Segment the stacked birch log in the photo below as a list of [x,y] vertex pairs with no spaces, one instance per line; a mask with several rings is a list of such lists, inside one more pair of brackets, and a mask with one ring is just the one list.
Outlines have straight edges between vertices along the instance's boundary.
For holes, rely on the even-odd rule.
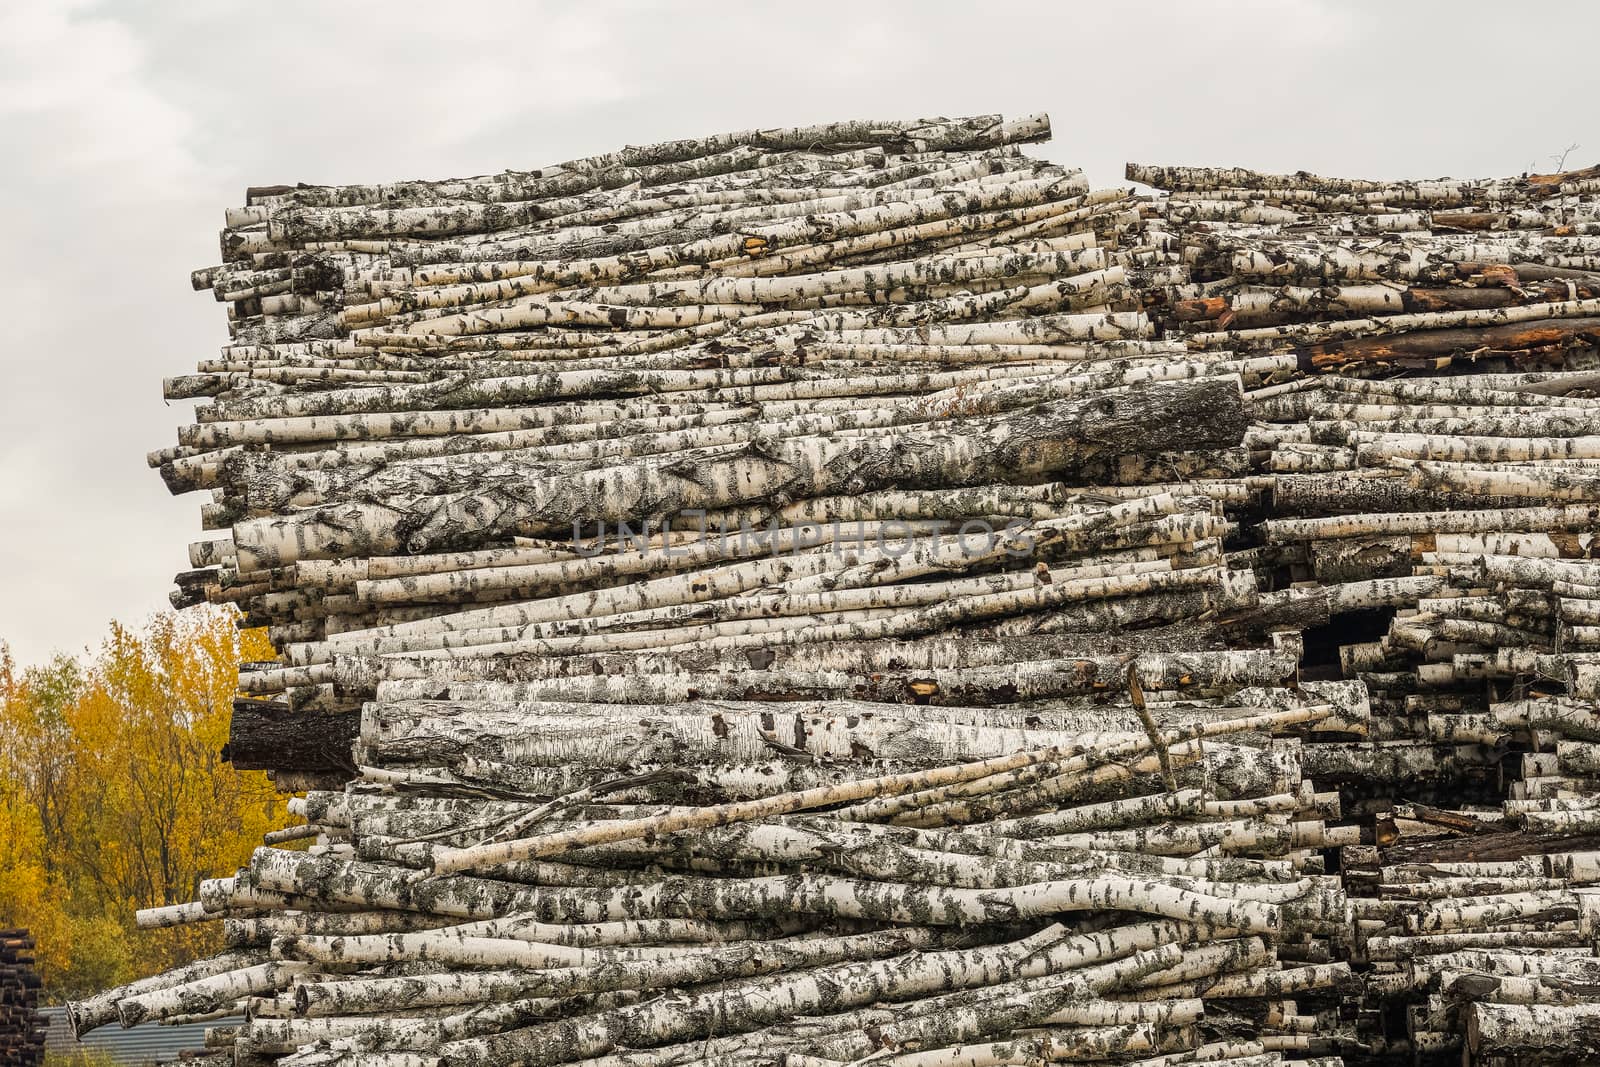
[[1599,791],[1585,761],[1599,733],[1588,666],[1595,658],[1597,488],[1592,474],[1597,418],[1595,341],[1600,338],[1599,171],[1488,182],[1375,183],[1175,168],[1129,167],[1129,175],[1170,190],[1149,212],[1173,228],[1180,255],[1205,293],[1173,299],[1168,316],[1197,348],[1294,353],[1305,378],[1253,394],[1252,460],[1267,477],[1258,558],[1265,622],[1294,626],[1311,645],[1337,646],[1339,673],[1366,685],[1372,711],[1366,760],[1341,752],[1306,769],[1343,791],[1347,814],[1373,818],[1374,841],[1341,849],[1341,867],[1356,913],[1351,956],[1368,970],[1361,1025],[1372,1051],[1475,1062],[1569,1062],[1592,1055],[1600,992],[1592,977]]
[[[73,1005],[76,1027],[249,1012],[246,1025],[213,1033],[218,1061],[285,1064],[890,1063],[1378,1061],[1455,1054],[1463,1024],[1483,1062],[1563,1057],[1522,1040],[1547,1006],[1582,1016],[1581,962],[1534,990],[1484,981],[1557,969],[1588,944],[1591,849],[1600,574],[1586,561],[1596,523],[1594,342],[1600,335],[1600,173],[1469,182],[1376,183],[1191,168],[1128,168],[1159,194],[1090,190],[1082,175],[1022,154],[1049,122],[991,117],[757,131],[630,149],[534,171],[452,181],[254,189],[223,231],[223,264],[194,276],[228,306],[233,342],[166,393],[202,401],[176,447],[151,456],[174,492],[209,491],[202,522],[227,536],[194,544],[174,602],[232,602],[280,648],[280,660],[244,667],[228,753],[236,766],[268,769],[304,823],[277,831],[238,874],[202,884],[197,902],[140,913],[144,925],[222,921],[224,955]],[[1464,947],[1518,958],[1499,972]]]
[[[849,1062],[888,1051],[890,1062],[966,1062],[998,1041],[1006,1056],[1102,1060],[1182,1054],[1276,1062],[1278,1052],[1328,1048],[1351,971],[1332,957],[1350,919],[1338,880],[1319,873],[1338,797],[1315,794],[1276,735],[1322,724],[1334,708],[1217,677],[1218,668],[1245,663],[1267,676],[1288,666],[1276,653],[1139,656],[1130,681],[1172,671],[1232,692],[1232,706],[1168,706],[1144,693],[1073,716],[1068,706],[926,707],[869,735],[876,751],[846,750],[845,763],[873,758],[891,773],[833,781],[839,769],[797,750],[788,758],[822,782],[694,781],[762,732],[823,749],[829,724],[815,713],[735,717],[726,705],[710,716],[724,725],[691,734],[689,716],[661,717],[650,726],[681,745],[682,781],[669,781],[606,704],[571,710],[552,734],[530,683],[472,681],[433,717],[435,701],[384,691],[363,719],[416,719],[422,730],[363,731],[364,783],[293,802],[320,840],[308,853],[264,847],[238,875],[202,886],[199,909],[223,922],[232,951],[214,964],[76,1005],[79,1025],[229,1011],[245,997],[252,1019],[227,1037],[247,1063],[282,1054],[286,1063]],[[560,796],[484,783],[487,762],[526,773],[548,762],[593,783]],[[751,799],[664,804],[657,788],[751,795]],[[179,921],[181,909],[155,909],[145,922]],[[484,763],[454,761],[464,743]],[[960,729],[963,709],[986,724]]]
[[43,1062],[47,1022],[37,1008],[39,990],[42,984],[31,954],[35,942],[26,929],[0,929],[0,1064],[34,1067]]

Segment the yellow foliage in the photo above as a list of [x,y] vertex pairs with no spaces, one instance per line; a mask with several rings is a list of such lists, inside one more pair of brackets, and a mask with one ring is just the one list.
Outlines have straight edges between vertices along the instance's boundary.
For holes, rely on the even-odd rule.
[[60,655],[46,665],[20,671],[0,643],[0,922],[31,927],[38,940],[37,955],[48,987],[57,992],[95,989],[174,966],[218,948],[215,923],[142,933],[131,924],[135,909],[192,900],[201,879],[230,873],[244,862],[264,832],[284,823],[283,802],[260,772],[237,772],[219,758],[227,734],[239,658],[268,659],[273,654],[261,631],[238,633],[232,611],[199,609],[157,615],[137,631],[114,622],[99,649],[80,660]]
[[102,1048],[76,1047],[67,1052],[47,1051],[44,1060],[44,1067],[117,1067],[117,1062],[108,1051]]

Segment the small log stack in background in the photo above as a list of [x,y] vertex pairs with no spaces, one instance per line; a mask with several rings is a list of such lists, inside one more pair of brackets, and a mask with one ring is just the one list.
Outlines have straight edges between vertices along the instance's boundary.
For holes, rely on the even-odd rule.
[[43,1062],[47,1021],[36,1009],[41,981],[33,966],[34,959],[31,953],[35,942],[26,929],[0,929],[0,1064],[34,1067]]
[[[233,602],[283,653],[243,672],[228,754],[238,766],[268,769],[302,818],[191,904],[141,913],[144,924],[223,921],[225,955],[73,1006],[76,1026],[250,1012],[245,1026],[214,1033],[219,1062],[309,1064],[1020,1062],[1460,1058],[1561,1059],[1584,1050],[1585,981],[1600,757],[1600,564],[1588,562],[1600,499],[1595,343],[1600,334],[1600,174],[1395,184],[1130,165],[1156,195],[1091,190],[1080,174],[1022,154],[1049,122],[992,117],[758,131],[631,149],[535,171],[455,181],[256,189],[228,218],[221,264],[194,277],[228,305],[234,342],[166,392],[202,400],[176,446],[151,457],[173,491],[208,491],[203,523],[227,536],[194,544],[174,602]],[[1566,1045],[1536,1047],[1546,1016],[1563,1017]]]

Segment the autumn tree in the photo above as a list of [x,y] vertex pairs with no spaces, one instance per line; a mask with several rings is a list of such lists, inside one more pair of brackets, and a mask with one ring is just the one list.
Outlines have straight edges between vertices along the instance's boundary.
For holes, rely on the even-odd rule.
[[232,612],[199,609],[156,615],[138,630],[114,622],[99,648],[81,659],[59,655],[45,664],[23,670],[0,648],[0,917],[36,929],[46,981],[56,988],[91,988],[169,967],[213,948],[216,931],[203,926],[146,932],[132,930],[135,909],[193,899],[200,879],[229,872],[243,862],[266,830],[281,824],[283,803],[261,773],[236,772],[219,758],[227,733],[238,660],[271,656],[260,632],[237,632]]

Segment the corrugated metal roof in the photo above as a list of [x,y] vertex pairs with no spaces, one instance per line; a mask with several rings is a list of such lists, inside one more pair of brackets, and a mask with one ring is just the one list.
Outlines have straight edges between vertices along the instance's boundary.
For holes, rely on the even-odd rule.
[[244,1020],[241,1016],[212,1022],[169,1026],[150,1021],[129,1029],[123,1029],[113,1024],[91,1032],[80,1041],[73,1036],[63,1007],[45,1007],[39,1009],[49,1022],[46,1043],[47,1051],[69,1053],[79,1048],[105,1049],[118,1064],[143,1065],[168,1063],[178,1059],[181,1051],[203,1049],[205,1029],[210,1026],[240,1025]]

